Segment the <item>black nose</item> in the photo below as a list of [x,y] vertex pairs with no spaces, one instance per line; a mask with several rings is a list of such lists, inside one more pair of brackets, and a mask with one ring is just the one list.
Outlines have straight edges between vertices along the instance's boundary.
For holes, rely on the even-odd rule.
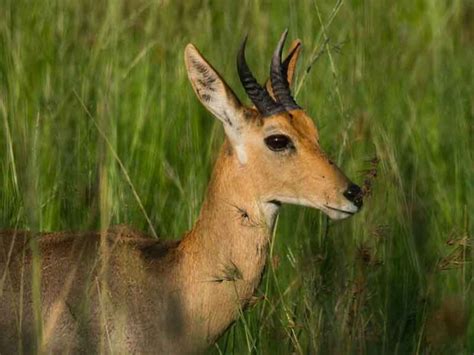
[[362,190],[361,189],[358,185],[352,184],[351,183],[348,188],[343,194],[348,200],[352,202],[359,208],[362,206],[363,202]]

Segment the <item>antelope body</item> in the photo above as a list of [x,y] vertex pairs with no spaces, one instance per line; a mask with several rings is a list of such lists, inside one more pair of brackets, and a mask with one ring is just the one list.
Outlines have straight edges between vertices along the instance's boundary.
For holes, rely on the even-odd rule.
[[[185,50],[185,60],[189,78],[196,94],[204,106],[223,123],[226,139],[219,154],[199,217],[194,226],[180,241],[163,243],[126,227],[115,227],[101,233],[46,233],[39,236],[17,231],[0,232],[0,352],[72,352],[194,353],[202,351],[216,340],[237,318],[259,284],[264,267],[275,218],[281,203],[292,203],[318,208],[334,219],[346,218],[358,211],[362,204],[360,190],[328,159],[319,146],[318,133],[312,121],[290,95],[289,87],[300,48],[297,42],[285,61],[281,63],[281,54],[286,35],[286,30],[280,40],[272,60],[270,82],[264,87],[260,86],[252,75],[245,61],[245,40],[237,59],[240,79],[255,107],[245,107],[215,70],[190,43]],[[37,286],[31,280],[41,280]]]

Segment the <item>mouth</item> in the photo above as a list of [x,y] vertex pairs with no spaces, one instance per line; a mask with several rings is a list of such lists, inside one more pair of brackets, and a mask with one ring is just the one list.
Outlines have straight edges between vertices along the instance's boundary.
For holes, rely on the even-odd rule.
[[345,210],[344,210],[332,207],[328,205],[324,205],[324,207],[328,208],[328,209],[342,213],[349,215],[353,215],[356,213],[351,211]]

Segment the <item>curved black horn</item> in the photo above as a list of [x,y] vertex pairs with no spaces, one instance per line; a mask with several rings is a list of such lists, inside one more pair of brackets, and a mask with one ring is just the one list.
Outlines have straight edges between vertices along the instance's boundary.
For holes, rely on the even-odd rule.
[[287,111],[295,109],[301,109],[296,103],[291,94],[289,87],[288,81],[286,77],[286,72],[283,71],[281,60],[282,49],[288,33],[287,28],[283,33],[279,41],[276,49],[273,55],[272,60],[270,72],[270,77],[274,95],[278,102],[282,104]]
[[240,80],[247,94],[258,110],[263,116],[270,116],[277,113],[285,111],[285,109],[282,105],[275,102],[269,94],[268,91],[259,84],[252,74],[247,64],[245,57],[245,48],[247,40],[247,36],[246,36],[239,50],[237,58],[237,67]]
[[300,48],[301,44],[301,42],[297,44],[288,55],[286,59],[282,62],[281,66],[281,70],[283,74],[287,79],[288,81],[288,69],[291,61],[293,57],[296,53],[299,48]]

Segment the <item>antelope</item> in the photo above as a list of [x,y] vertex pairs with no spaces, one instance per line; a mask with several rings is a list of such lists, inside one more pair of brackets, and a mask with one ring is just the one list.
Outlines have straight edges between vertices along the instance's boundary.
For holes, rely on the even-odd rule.
[[245,56],[246,37],[237,54],[237,69],[242,84],[254,107],[245,107],[220,75],[192,43],[186,46],[184,56],[188,77],[199,100],[223,125],[226,137],[218,156],[199,216],[192,229],[178,241],[166,242],[156,240],[127,226],[113,227],[100,232],[33,233],[18,231],[0,232],[0,352],[49,352],[53,353],[114,352],[183,354],[201,352],[216,341],[237,318],[248,303],[261,280],[270,240],[280,206],[285,203],[307,206],[319,209],[334,220],[347,218],[359,211],[362,205],[361,189],[349,180],[320,148],[317,130],[312,120],[293,98],[289,90],[300,48],[299,40],[282,63],[281,54],[287,35],[285,30],[279,41],[271,61],[270,79],[265,86],[259,84],[248,67]]

